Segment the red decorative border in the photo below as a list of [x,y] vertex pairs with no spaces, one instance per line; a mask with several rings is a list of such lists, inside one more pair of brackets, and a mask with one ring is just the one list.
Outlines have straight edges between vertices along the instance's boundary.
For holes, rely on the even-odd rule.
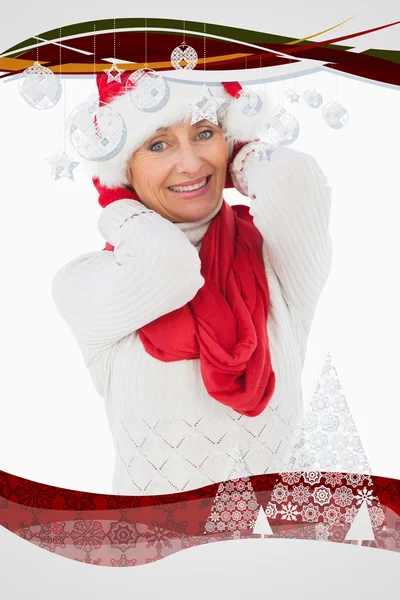
[[[231,539],[261,537],[252,531],[261,505],[267,518],[273,534],[264,537],[305,539],[357,544],[400,552],[400,481],[377,476],[323,472],[298,472],[244,477],[185,492],[155,496],[120,496],[76,491],[43,484],[0,471],[0,524],[20,537],[49,551],[77,561],[104,566],[136,566],[152,562],[191,546]],[[347,541],[347,536],[353,519],[363,501],[367,503],[374,539]]]

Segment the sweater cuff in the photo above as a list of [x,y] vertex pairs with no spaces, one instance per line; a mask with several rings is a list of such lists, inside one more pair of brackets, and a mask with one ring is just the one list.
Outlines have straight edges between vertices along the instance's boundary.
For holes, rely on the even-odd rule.
[[248,196],[249,194],[247,183],[246,171],[245,166],[246,160],[249,155],[255,156],[255,152],[266,145],[266,142],[254,141],[247,144],[238,152],[230,166],[230,170],[232,181],[236,189],[243,195]]
[[145,212],[149,213],[154,212],[138,201],[130,199],[122,199],[111,203],[103,209],[97,223],[98,229],[105,240],[114,246],[117,244],[120,238],[120,228],[127,218],[140,213]]

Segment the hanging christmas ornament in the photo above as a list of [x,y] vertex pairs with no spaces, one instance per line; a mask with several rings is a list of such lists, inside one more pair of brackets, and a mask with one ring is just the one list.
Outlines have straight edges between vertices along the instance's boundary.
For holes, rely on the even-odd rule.
[[291,101],[291,103],[296,102],[298,103],[299,101],[300,95],[296,93],[296,91],[291,88],[288,88],[290,89],[286,91],[286,95]]
[[194,48],[188,45],[184,42],[183,42],[172,51],[170,60],[174,68],[178,70],[183,69],[189,70],[190,69],[194,69],[198,61],[198,57],[197,53]]
[[262,100],[258,95],[251,91],[243,87],[236,95],[237,100],[237,104],[242,112],[247,116],[251,116],[255,115],[259,113],[262,107]]
[[218,99],[212,96],[210,90],[204,84],[203,89],[203,94],[198,101],[190,103],[192,110],[192,115],[191,124],[194,124],[204,119],[214,123],[214,124],[219,125],[218,117],[219,117],[218,110],[222,104],[225,104],[223,99]]
[[117,65],[113,63],[111,68],[107,70],[108,69],[104,69],[104,72],[108,75],[107,84],[112,82],[116,82],[121,84],[121,76],[125,71],[121,69],[119,69]]
[[43,66],[37,61],[32,66],[26,69],[20,74],[18,84],[19,88],[19,92],[24,100],[32,107],[39,110],[45,110],[53,107],[60,99],[62,92],[61,84],[58,77],[49,69]]
[[307,89],[303,94],[303,99],[305,100],[309,107],[313,108],[317,108],[320,107],[323,101],[322,95],[314,89]]
[[273,143],[284,146],[291,144],[298,138],[300,130],[299,124],[296,118],[285,110],[281,105],[277,105],[267,117],[266,121],[267,125],[267,134],[269,138]]
[[330,102],[325,104],[322,108],[322,117],[327,124],[331,127],[335,129],[340,129],[347,125],[349,118],[349,114],[343,106],[336,102]]
[[163,108],[169,100],[170,92],[167,82],[155,71],[146,66],[136,71],[127,79],[126,86],[126,92],[129,92],[131,100],[136,107],[144,112],[154,112]]
[[52,168],[51,174],[55,176],[55,180],[62,178],[68,178],[73,181],[74,179],[73,175],[73,171],[80,163],[75,161],[71,158],[63,151],[59,150],[57,154],[53,157],[47,158],[46,159],[50,164]]
[[107,106],[102,106],[100,112],[98,100],[93,94],[89,100],[79,105],[72,111],[68,120],[67,130],[68,130],[71,143],[78,154],[88,160],[98,162],[109,160],[118,154],[122,149],[125,143],[127,135],[127,130],[125,122],[118,112]]
[[172,51],[170,59],[172,64],[175,69],[194,69],[198,61],[198,57],[197,53],[194,48],[186,44],[185,39],[185,21],[183,21],[183,42],[177,47]]

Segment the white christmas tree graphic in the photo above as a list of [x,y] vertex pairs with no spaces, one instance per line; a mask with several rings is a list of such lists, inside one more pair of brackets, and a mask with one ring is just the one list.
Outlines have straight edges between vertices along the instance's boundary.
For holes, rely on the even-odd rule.
[[257,520],[257,510],[259,505],[250,480],[250,472],[245,461],[241,450],[237,448],[234,465],[227,481],[220,483],[211,511],[205,526],[205,534],[220,532],[232,532],[234,538],[240,538],[240,531],[252,530]]
[[372,526],[369,512],[367,504],[367,500],[363,500],[359,509],[346,535],[345,540],[351,541],[358,540],[358,545],[362,545],[362,540],[375,541],[375,537]]
[[253,534],[259,534],[263,539],[267,535],[273,536],[273,532],[269,523],[268,519],[262,506],[260,506],[259,511],[254,528],[253,529]]
[[337,371],[333,364],[330,352],[328,352],[312,396],[310,409],[305,412],[302,424],[293,437],[291,455],[288,471],[315,471],[348,472],[364,474],[371,473],[370,466],[364,450],[339,379]]

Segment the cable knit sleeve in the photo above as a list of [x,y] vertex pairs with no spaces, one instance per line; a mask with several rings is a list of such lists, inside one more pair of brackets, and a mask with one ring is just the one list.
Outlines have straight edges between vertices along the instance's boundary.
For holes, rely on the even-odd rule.
[[193,298],[204,283],[200,270],[201,265],[198,253],[181,230],[171,222],[134,200],[117,200],[103,209],[98,222],[98,227],[104,239],[114,246],[114,251],[92,251],[75,258],[56,273],[51,285],[51,294],[58,310],[71,329],[81,349],[87,368],[100,352],[109,348],[124,337],[158,318],[183,306]]
[[[298,315],[306,335],[309,331],[317,303],[330,271],[332,256],[332,245],[328,227],[331,207],[331,189],[327,184],[327,179],[313,157],[308,154],[262,142],[252,142],[241,149],[231,165],[232,178],[239,191],[250,198],[250,213],[267,246],[269,259],[279,281],[283,297],[291,312]],[[256,152],[261,146],[273,151],[268,158],[259,160]]]

